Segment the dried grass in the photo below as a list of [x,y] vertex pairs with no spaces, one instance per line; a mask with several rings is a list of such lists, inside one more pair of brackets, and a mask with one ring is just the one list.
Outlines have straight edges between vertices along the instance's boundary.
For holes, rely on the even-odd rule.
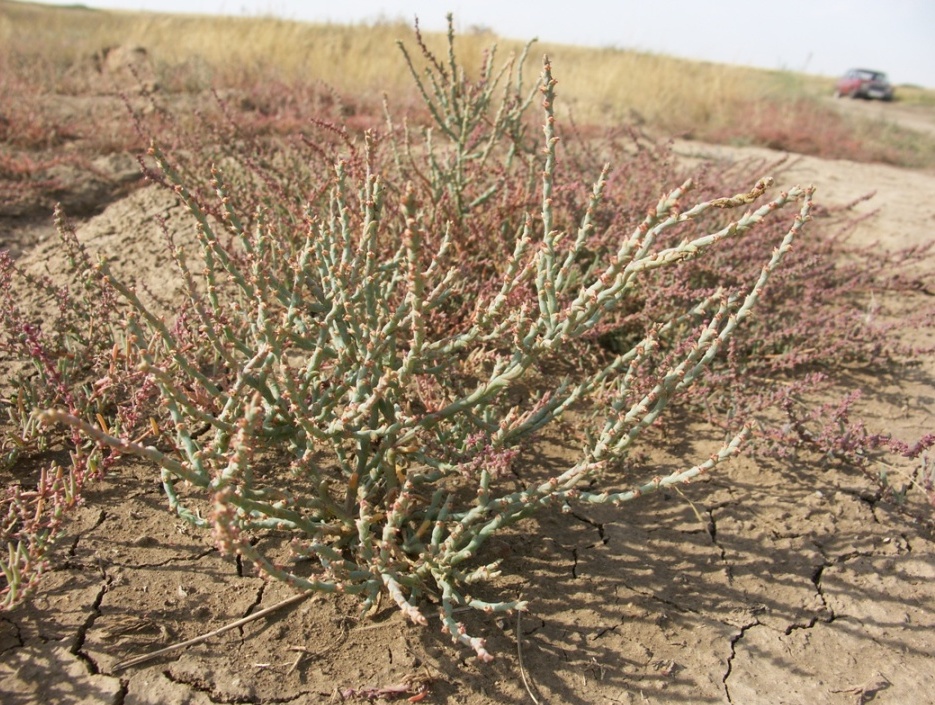
[[[235,18],[131,12],[107,12],[78,7],[50,7],[0,0],[0,66],[28,63],[31,81],[53,91],[68,92],[71,68],[88,62],[106,46],[139,45],[147,48],[155,63],[159,80],[169,90],[257,86],[273,76],[285,83],[326,85],[362,101],[376,100],[385,92],[397,101],[416,100],[402,56],[387,49],[399,38],[409,36],[409,26],[391,22],[350,26],[300,23],[267,17]],[[542,43],[533,52],[561,57],[562,83],[559,88],[564,110],[580,124],[603,125],[637,122],[661,134],[713,141],[759,144],[792,151],[820,154],[819,147],[834,143],[847,145],[830,156],[925,167],[935,164],[935,139],[895,129],[876,120],[835,119],[830,127],[823,127],[820,145],[801,139],[805,133],[813,135],[815,124],[824,124],[832,111],[816,99],[830,94],[833,79],[687,60],[655,54],[607,48],[593,49]],[[463,66],[479,67],[492,36],[485,33],[470,33],[457,38],[458,54]],[[899,94],[913,104],[935,104],[935,92],[909,86]],[[442,34],[425,34],[426,44],[434,51],[445,52]],[[500,40],[501,55],[522,50],[520,41]],[[531,82],[537,77],[531,62],[524,80]],[[865,150],[868,135],[879,143],[875,149]]]

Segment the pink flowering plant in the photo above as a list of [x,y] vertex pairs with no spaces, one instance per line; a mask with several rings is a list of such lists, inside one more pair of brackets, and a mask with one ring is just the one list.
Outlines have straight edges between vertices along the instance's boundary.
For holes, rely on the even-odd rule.
[[[231,119],[211,129],[211,145],[176,150],[151,147],[150,180],[174,192],[192,215],[193,242],[165,233],[185,288],[167,308],[91,258],[63,222],[60,233],[71,260],[70,285],[28,277],[10,258],[1,259],[4,357],[27,365],[8,401],[2,444],[7,467],[64,448],[58,462],[44,464],[35,483],[10,484],[2,505],[4,607],[14,605],[34,590],[49,550],[87,482],[129,454],[158,466],[169,505],[181,518],[212,533],[219,547],[298,589],[357,594],[366,611],[388,596],[411,621],[424,624],[433,609],[452,638],[489,660],[484,642],[455,619],[458,607],[498,613],[526,608],[522,600],[483,600],[472,585],[496,577],[499,567],[482,549],[489,537],[548,506],[570,509],[574,503],[622,504],[642,494],[696,478],[735,453],[752,433],[789,449],[798,439],[844,451],[843,439],[814,429],[825,421],[803,413],[788,390],[814,384],[823,365],[884,358],[885,329],[839,343],[834,331],[855,331],[858,315],[846,304],[877,280],[868,272],[809,264],[829,255],[816,242],[796,241],[813,208],[811,188],[773,192],[770,179],[710,172],[690,181],[678,176],[667,151],[634,134],[622,142],[561,141],[555,114],[556,86],[548,59],[536,87],[522,86],[523,55],[498,67],[491,49],[473,81],[457,60],[450,22],[447,58],[439,60],[416,30],[417,52],[402,49],[424,108],[400,120],[386,102],[384,127],[355,136],[347,128],[316,120],[317,134],[288,141],[271,130],[241,131]],[[634,477],[626,462],[648,428],[661,423],[677,399],[704,408],[729,431],[719,452],[669,476]],[[580,451],[559,469],[519,473],[526,449],[572,418]],[[37,293],[51,312],[43,326],[17,302],[13,284]],[[890,443],[885,437],[848,435],[848,458]],[[828,345],[814,349],[809,314],[825,306]],[[802,372],[812,374],[776,391],[744,380]],[[762,410],[785,410],[792,434],[763,429]],[[910,451],[923,460],[919,483],[932,491],[926,439]],[[256,543],[260,533],[288,536],[288,551]],[[803,293],[817,296],[814,307],[793,306]]]
[[[651,491],[695,478],[736,452],[749,430],[741,427],[716,454],[676,474],[633,481],[615,474],[643,431],[658,421],[672,400],[701,380],[748,318],[809,216],[811,189],[793,188],[767,198],[771,180],[762,179],[740,194],[683,205],[694,187],[690,180],[664,193],[633,228],[599,235],[615,245],[595,257],[595,215],[606,205],[607,169],[600,171],[583,202],[572,203],[561,188],[554,106],[556,84],[547,59],[539,87],[544,118],[543,139],[535,142],[527,129],[530,104],[511,62],[495,74],[492,53],[475,83],[456,63],[452,34],[448,63],[443,66],[419,40],[425,71],[406,55],[434,123],[418,131],[389,122],[385,134],[369,133],[342,158],[320,149],[327,182],[302,189],[309,201],[300,209],[293,198],[246,211],[242,189],[263,188],[262,178],[227,184],[220,169],[212,173],[215,202],[195,192],[157,146],[151,150],[164,184],[175,190],[195,219],[202,260],[195,267],[179,246],[175,259],[188,284],[177,320],[168,321],[100,262],[94,276],[120,298],[126,320],[113,356],[159,394],[138,395],[130,404],[137,418],[152,418],[149,442],[123,426],[103,427],[78,404],[49,409],[39,416],[49,426],[64,424],[96,444],[98,450],[72,458],[82,468],[98,456],[136,455],[159,466],[170,506],[183,518],[213,533],[219,546],[298,589],[359,594],[365,610],[386,595],[413,621],[425,625],[428,605],[438,612],[445,631],[489,661],[484,642],[455,619],[455,609],[466,606],[488,613],[526,608],[521,600],[485,601],[468,593],[469,585],[497,576],[498,563],[485,561],[481,547],[492,535],[547,506],[569,507],[572,502],[621,504]],[[647,326],[631,344],[612,353],[586,353],[603,324],[625,311],[647,276],[706,256],[724,242],[736,241],[790,205],[796,210],[756,274],[741,286],[710,289]],[[563,469],[517,489],[511,471],[527,445],[572,411],[584,426],[580,454]],[[292,536],[289,555],[267,554],[250,539],[270,529]],[[533,207],[510,214],[507,227],[487,229],[501,197]],[[581,350],[587,363],[552,376],[570,350]],[[734,213],[711,231],[692,227],[714,213]],[[681,343],[658,364],[649,364],[675,335]],[[482,234],[490,241],[488,252],[505,252],[501,261],[486,262]],[[688,236],[662,245],[672,231]]]

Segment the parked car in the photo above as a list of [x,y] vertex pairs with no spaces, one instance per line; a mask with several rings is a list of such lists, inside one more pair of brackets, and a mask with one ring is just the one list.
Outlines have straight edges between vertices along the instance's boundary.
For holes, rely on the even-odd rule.
[[851,69],[837,82],[834,95],[838,97],[849,96],[853,98],[878,99],[886,101],[892,100],[894,96],[894,90],[885,73],[866,69]]

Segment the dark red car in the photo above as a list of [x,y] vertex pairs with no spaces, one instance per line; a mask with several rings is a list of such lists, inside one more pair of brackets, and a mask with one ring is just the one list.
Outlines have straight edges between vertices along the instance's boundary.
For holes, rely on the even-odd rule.
[[855,98],[878,99],[886,101],[893,100],[894,90],[885,73],[866,69],[851,69],[836,84],[834,97],[842,97],[849,96]]

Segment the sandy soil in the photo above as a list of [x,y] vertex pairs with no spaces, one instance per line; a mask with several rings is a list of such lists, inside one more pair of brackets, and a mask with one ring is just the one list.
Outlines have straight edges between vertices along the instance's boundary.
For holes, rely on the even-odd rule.
[[847,98],[837,99],[829,97],[827,102],[845,114],[855,114],[893,124],[923,133],[935,134],[935,110],[927,106],[901,104],[897,101],[892,103]]
[[[321,595],[151,663],[114,673],[116,663],[216,629],[290,596],[288,588],[253,577],[248,566],[220,557],[208,539],[169,515],[154,468],[128,463],[90,492],[63,541],[64,549],[34,603],[0,615],[0,694],[5,705],[36,703],[313,703],[372,698],[472,705],[534,702],[522,680],[542,703],[692,703],[779,704],[930,703],[935,692],[935,537],[887,503],[864,475],[804,454],[784,463],[742,457],[682,493],[658,494],[619,510],[583,508],[570,515],[547,512],[492,541],[486,551],[504,558],[504,578],[481,590],[524,596],[532,607],[520,620],[464,616],[473,631],[485,635],[496,660],[487,666],[448,641],[434,624],[424,630],[406,623],[396,608],[384,608],[373,620],[359,621],[354,602]],[[853,233],[858,242],[891,248],[931,242],[935,228],[935,176],[881,166],[800,158],[778,176],[779,185],[813,181],[827,206],[845,204],[873,190],[877,196],[857,209],[880,211]],[[165,215],[170,227],[191,227],[172,198],[150,188],[125,197],[126,163],[114,158],[106,188],[80,196],[90,185],[76,178],[74,193],[105,210],[82,224],[79,235],[91,249],[111,253],[113,266],[155,286],[170,287],[154,216]],[[867,417],[877,426],[909,439],[935,429],[935,355],[896,375],[864,378]],[[37,270],[55,269],[56,247],[47,216],[8,214],[0,219],[1,242]],[[654,458],[662,474],[706,453],[719,439],[700,427]],[[682,143],[676,150],[687,158],[737,159],[773,153]],[[535,462],[546,466],[566,453],[557,437]]]

